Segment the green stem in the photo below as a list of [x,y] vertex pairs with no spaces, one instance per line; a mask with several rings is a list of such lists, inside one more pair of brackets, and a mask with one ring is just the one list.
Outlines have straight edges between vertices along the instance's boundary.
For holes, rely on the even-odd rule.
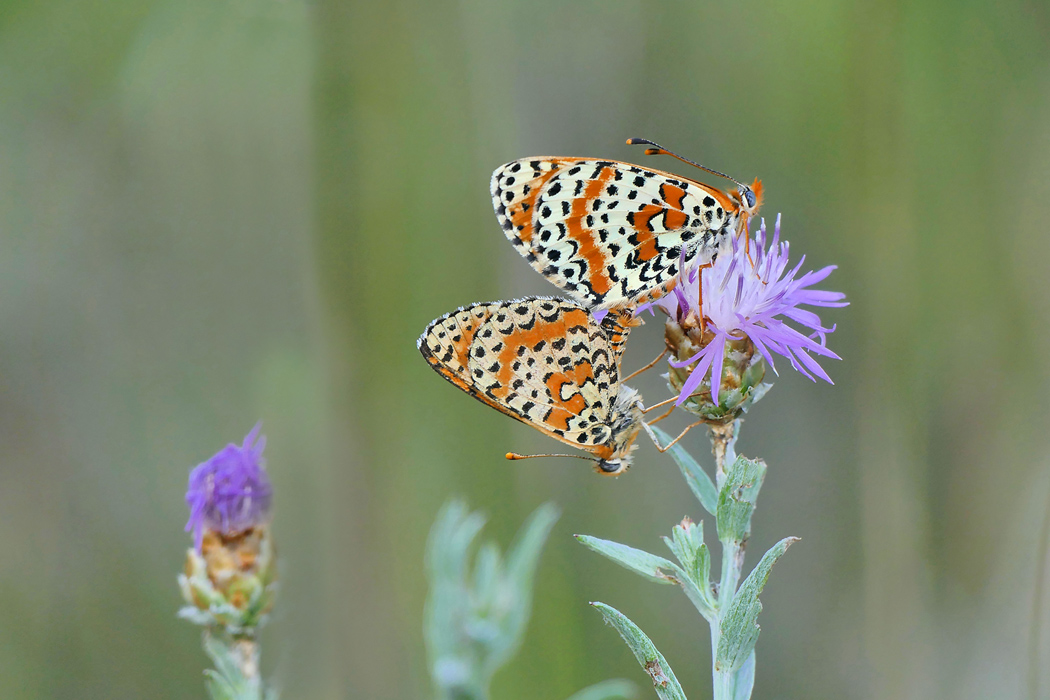
[[204,632],[203,639],[204,650],[215,664],[215,669],[206,671],[207,680],[206,685],[213,700],[263,700],[264,690],[259,671],[259,645],[251,635],[237,636],[230,635],[224,630],[217,628]]
[[722,574],[720,579],[718,604],[721,618],[722,611],[726,610],[733,600],[741,577],[744,557],[744,546],[735,542],[722,542]]
[[[722,546],[722,568],[718,592],[718,614],[716,619],[711,621],[713,700],[735,700],[738,672],[720,671],[714,668],[720,636],[721,622],[734,597],[741,578],[744,560],[744,544],[733,541],[723,541]],[[724,484],[728,468],[736,461],[735,444],[739,429],[739,420],[730,424],[710,427],[712,449],[716,464],[716,483],[720,490]]]
[[716,485],[720,490],[727,475],[727,470],[736,460],[735,445],[741,421],[737,420],[727,424],[713,424],[708,427],[712,444],[712,450],[716,464]]
[[720,671],[713,667],[717,655],[722,619],[732,602],[741,577],[744,558],[744,547],[736,542],[722,542],[722,571],[718,594],[718,617],[711,621],[713,700],[735,700],[738,672]]
[[734,682],[733,674],[719,671],[714,667],[720,638],[720,629],[719,620],[711,620],[710,626],[711,634],[712,670],[713,696],[713,700],[732,700],[734,693]]

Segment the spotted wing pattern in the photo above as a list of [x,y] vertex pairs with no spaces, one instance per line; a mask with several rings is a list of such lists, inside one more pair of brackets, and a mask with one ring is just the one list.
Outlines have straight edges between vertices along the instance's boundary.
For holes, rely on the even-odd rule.
[[738,229],[739,205],[721,190],[671,174],[617,161],[554,157],[537,157],[515,160],[498,168],[492,176],[490,189],[497,217],[508,238],[534,268],[588,309],[632,306],[663,295],[673,288],[685,247],[684,262],[701,264],[713,260],[720,246]]
[[[597,453],[612,438],[609,416],[619,389],[618,358],[629,330],[619,324],[614,317],[604,325],[597,323],[584,308],[566,300],[543,297],[537,297],[508,301],[481,303],[461,308],[433,321],[420,338],[417,346],[436,372],[474,397],[566,443]],[[607,334],[607,330],[617,334],[614,342]]]
[[621,360],[631,328],[640,323],[633,321],[633,310],[625,308],[613,313],[609,313],[601,320],[600,324],[610,342],[617,370],[619,370]]
[[482,325],[500,308],[501,302],[476,303],[466,307],[462,307],[431,322],[417,341],[417,347],[434,370],[448,381],[480,400],[506,413],[510,413],[507,409],[478,391],[472,379],[468,368],[470,351],[475,338]]

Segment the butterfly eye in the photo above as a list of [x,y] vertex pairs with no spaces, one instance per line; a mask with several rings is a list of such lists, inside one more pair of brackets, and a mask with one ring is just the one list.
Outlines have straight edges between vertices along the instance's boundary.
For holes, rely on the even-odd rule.
[[608,474],[616,474],[624,470],[620,459],[614,460],[602,460],[598,462],[598,466],[601,471]]
[[745,188],[744,192],[744,196],[747,202],[748,208],[753,208],[756,203],[756,197],[753,191],[749,188]]

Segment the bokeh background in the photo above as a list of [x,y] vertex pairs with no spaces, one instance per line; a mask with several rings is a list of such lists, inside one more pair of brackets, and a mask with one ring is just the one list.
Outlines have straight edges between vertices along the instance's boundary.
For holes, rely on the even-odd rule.
[[[804,538],[776,568],[764,597],[756,698],[1050,698],[1050,602],[1038,586],[1050,456],[1050,7],[1042,0],[963,1],[459,0],[6,0],[0,6],[0,692],[2,698],[203,698],[198,630],[174,617],[180,603],[175,582],[187,544],[183,496],[188,470],[263,419],[277,499],[275,529],[284,562],[282,600],[265,640],[265,665],[291,698],[428,698],[421,630],[425,533],[443,500],[460,494],[492,516],[486,532],[505,546],[527,513],[548,499],[564,510],[541,563],[533,620],[522,652],[496,679],[496,699],[561,699],[589,683],[615,676],[647,681],[616,634],[584,603],[598,598],[626,612],[655,639],[693,699],[710,697],[708,629],[676,589],[651,585],[576,545],[569,534],[581,531],[660,551],[657,537],[685,514],[701,515],[670,460],[644,445],[624,478],[603,480],[575,459],[505,463],[505,450],[546,451],[556,445],[454,390],[425,367],[413,344],[427,321],[465,302],[552,291],[507,245],[492,214],[487,188],[490,170],[511,158],[544,154],[645,158],[623,139],[644,135],[743,180],[764,179],[767,217],[783,212],[785,234],[810,266],[840,265],[825,286],[847,292],[853,306],[831,312],[834,388],[787,372],[747,419],[739,448],[771,464],[756,519],[750,558],[784,535]],[[659,322],[634,334],[624,366],[641,366],[660,346]],[[635,383],[648,398],[668,395],[655,371]],[[705,437],[694,432],[689,447],[705,455]],[[696,176],[669,160],[650,164]]]

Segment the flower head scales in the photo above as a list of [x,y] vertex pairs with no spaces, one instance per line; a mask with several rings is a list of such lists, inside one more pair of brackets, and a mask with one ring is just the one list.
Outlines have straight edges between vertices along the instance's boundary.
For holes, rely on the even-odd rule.
[[194,468],[190,475],[186,498],[190,511],[190,516],[185,529],[194,532],[195,547],[200,551],[204,530],[214,530],[227,536],[268,522],[272,500],[272,487],[265,469],[262,454],[267,440],[259,435],[261,427],[260,422],[248,434],[241,445],[229,444],[212,457]]
[[[684,403],[710,374],[712,402],[717,405],[727,343],[746,337],[775,372],[774,355],[785,357],[797,371],[814,381],[818,378],[834,383],[813,356],[841,359],[826,347],[826,336],[836,328],[824,326],[817,314],[801,306],[846,307],[845,294],[811,288],[829,276],[836,266],[829,266],[797,276],[805,260],[804,255],[793,268],[788,269],[789,244],[780,240],[780,218],[778,214],[772,239],[767,246],[767,233],[764,219],[751,247],[754,261],[753,269],[743,244],[734,236],[731,254],[719,256],[713,266],[701,276],[696,268],[686,273],[672,293],[654,303],[680,323],[689,318],[706,317],[708,330],[714,337],[692,356],[669,361],[673,367],[681,368],[696,364],[681,389],[677,405]],[[701,311],[698,277],[703,281],[703,307]],[[790,321],[808,330],[808,335],[785,322]]]

